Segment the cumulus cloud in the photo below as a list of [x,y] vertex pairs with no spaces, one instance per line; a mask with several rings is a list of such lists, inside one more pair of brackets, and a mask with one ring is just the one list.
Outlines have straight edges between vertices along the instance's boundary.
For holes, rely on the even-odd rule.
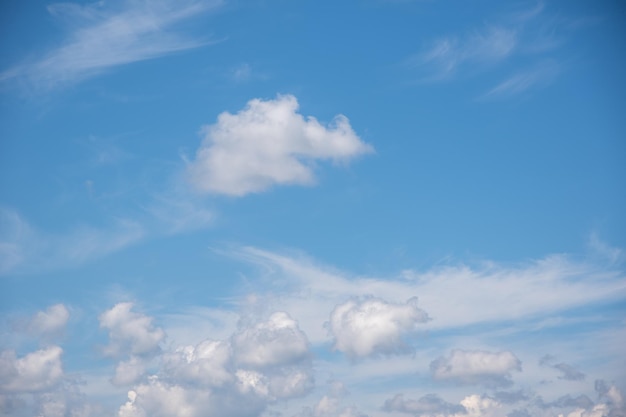
[[68,309],[62,304],[56,304],[49,307],[47,310],[38,312],[30,321],[28,325],[28,330],[40,336],[48,337],[57,335],[63,331],[70,315]]
[[116,356],[122,354],[144,355],[153,353],[159,349],[159,345],[163,340],[165,336],[165,332],[160,328],[153,325],[151,318],[142,314],[131,311],[133,307],[132,303],[127,302],[118,304],[101,314],[99,318],[101,327],[107,329],[109,333],[110,344],[105,349],[106,355]]
[[262,411],[263,407],[262,402],[252,397],[236,397],[221,395],[210,390],[187,387],[163,381],[156,377],[152,377],[145,383],[138,385],[128,393],[128,401],[119,408],[118,417],[166,417],[183,416],[188,417],[225,416],[242,417],[252,415],[256,415]]
[[15,351],[3,351],[0,355],[0,392],[5,393],[23,393],[44,391],[57,385],[63,376],[61,357],[63,350],[57,346],[50,346],[50,347],[32,352],[20,358],[17,357]]
[[501,404],[493,398],[487,396],[474,394],[464,398],[460,403],[465,408],[467,417],[497,417],[498,411],[501,407]]
[[237,196],[263,191],[273,186],[290,184],[307,185],[314,183],[315,179],[313,165],[316,160],[330,160],[334,162],[344,162],[361,155],[374,151],[372,147],[362,142],[353,130],[346,116],[338,115],[329,126],[324,126],[313,117],[304,117],[297,112],[299,106],[295,96],[284,95],[272,100],[253,99],[249,101],[244,109],[235,114],[225,112],[219,115],[217,123],[204,128],[205,138],[189,168],[189,179],[199,191]]
[[412,297],[405,303],[390,303],[378,298],[354,299],[336,306],[332,312],[328,324],[328,328],[334,339],[334,348],[352,357],[363,357],[378,354],[394,354],[408,350],[404,337],[416,331],[418,324],[428,321],[428,314],[417,306],[417,297]]
[[555,358],[551,355],[546,355],[540,359],[539,363],[541,366],[545,366],[550,367],[557,370],[561,372],[561,375],[557,378],[561,379],[573,381],[585,379],[585,374],[576,369],[572,366],[568,364],[564,363],[555,363]]
[[299,330],[297,323],[285,312],[278,312],[271,315],[267,321],[259,323],[252,327],[244,329],[233,336],[233,346],[235,350],[238,364],[254,368],[262,368],[299,362],[307,358],[309,353],[308,341],[303,332]]
[[128,401],[121,406],[118,413],[119,417],[140,416],[243,416],[258,415],[270,404],[278,401],[302,396],[310,392],[314,384],[309,343],[305,335],[298,327],[297,322],[284,312],[275,312],[266,320],[244,324],[230,337],[224,340],[205,340],[196,345],[182,346],[160,355],[160,368],[153,374],[140,380],[128,393]]
[[175,351],[164,354],[162,358],[164,374],[170,378],[176,380],[184,380],[202,386],[209,386],[218,387],[234,380],[233,376],[230,369],[232,357],[232,350],[229,343],[222,341],[206,340],[195,346],[185,346],[177,348]]
[[499,352],[477,351],[452,350],[448,356],[439,358],[430,363],[430,367],[432,375],[435,379],[442,380],[452,380],[464,383],[473,384],[481,384],[489,386],[496,386],[509,385],[512,383],[511,378],[511,371],[521,371],[521,361],[512,353],[507,351]]

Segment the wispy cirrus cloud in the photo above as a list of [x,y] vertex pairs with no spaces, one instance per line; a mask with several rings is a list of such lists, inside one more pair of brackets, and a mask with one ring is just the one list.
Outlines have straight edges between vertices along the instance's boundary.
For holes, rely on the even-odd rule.
[[[355,277],[317,264],[306,257],[281,254],[250,247],[244,247],[231,252],[232,255],[262,267],[275,279],[275,284],[284,278],[285,292],[268,303],[276,302],[288,309],[299,321],[314,343],[327,341],[327,335],[319,325],[329,319],[323,311],[331,311],[352,297],[374,295],[391,303],[405,303],[407,297],[419,296],[419,306],[433,319],[422,325],[430,329],[442,329],[544,317],[551,317],[556,312],[600,302],[622,299],[626,293],[623,271],[617,268],[591,262],[580,262],[566,256],[556,255],[518,266],[498,265],[489,261],[479,266],[460,265],[443,267],[421,272],[412,270],[405,270],[396,278],[381,279],[366,277]],[[447,308],[451,302],[455,308]]]
[[526,92],[526,91],[544,86],[552,82],[560,72],[558,63],[552,61],[548,61],[529,69],[514,74],[497,85],[487,92],[482,98],[489,99],[508,97]]
[[433,39],[407,61],[408,65],[417,75],[421,82],[438,82],[449,81],[457,77],[476,78],[480,74],[494,74],[498,78],[502,77],[501,73],[508,74],[498,83],[487,90],[479,99],[509,98],[551,84],[563,70],[558,50],[580,25],[572,24],[574,20],[550,15],[543,2],[539,2],[533,7],[526,10],[519,10],[504,14],[494,19],[494,23],[478,25],[464,33],[449,34]]
[[428,74],[425,79],[442,80],[450,78],[463,67],[470,64],[482,64],[495,63],[508,57],[513,53],[519,42],[517,30],[497,26],[493,26],[479,31],[475,31],[465,37],[451,36],[441,38],[435,41],[423,52],[411,58],[411,64],[418,68],[423,68]]
[[158,1],[123,1],[118,8],[114,8],[103,2],[86,5],[71,3],[62,3],[50,5],[47,10],[53,17],[62,21],[69,27],[69,33],[61,44],[36,60],[18,65],[0,73],[0,80],[5,82],[17,79],[25,79],[39,87],[50,88],[79,81],[115,67],[139,61],[157,58],[176,52],[196,48],[212,42],[208,39],[181,35],[173,30],[174,26],[221,5],[221,0],[186,0],[182,1],[160,0]]
[[41,231],[32,226],[20,213],[12,209],[0,207],[0,274],[18,271],[29,271],[53,268],[61,266],[76,265],[112,253],[137,242],[146,236],[145,227],[135,221],[125,219],[117,219],[106,230],[87,226],[78,227],[65,234],[49,234]]

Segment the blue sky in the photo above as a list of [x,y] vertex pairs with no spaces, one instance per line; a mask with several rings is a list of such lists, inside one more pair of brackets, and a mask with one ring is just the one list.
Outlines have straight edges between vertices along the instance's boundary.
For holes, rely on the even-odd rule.
[[374,417],[391,416],[593,417],[626,415],[625,401],[626,223],[626,124],[623,115],[626,94],[625,7],[616,1],[458,1],[364,0],[349,2],[262,0],[123,0],[92,2],[20,2],[0,8],[0,413],[9,416],[153,416]]

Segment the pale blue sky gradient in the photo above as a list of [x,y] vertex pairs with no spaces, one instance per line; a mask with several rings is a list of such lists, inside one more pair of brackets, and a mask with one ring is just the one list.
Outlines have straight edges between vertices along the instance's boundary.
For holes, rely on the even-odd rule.
[[[626,262],[626,102],[626,9],[619,1],[383,1],[328,2],[272,0],[121,0],[77,3],[24,2],[0,6],[0,338],[4,370],[0,369],[0,414],[12,416],[205,416],[461,416],[623,416],[626,360],[619,346],[625,345]],[[211,339],[230,352],[219,369],[217,347],[197,378],[183,360],[179,346],[194,346],[197,353]],[[280,341],[250,360],[258,336]],[[53,359],[38,368],[33,357],[46,354]],[[288,378],[302,382],[279,391]],[[220,403],[215,393],[241,407]]]

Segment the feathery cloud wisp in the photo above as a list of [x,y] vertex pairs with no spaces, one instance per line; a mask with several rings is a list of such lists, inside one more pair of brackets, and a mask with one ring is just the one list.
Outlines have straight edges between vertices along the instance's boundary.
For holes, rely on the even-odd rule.
[[153,59],[179,51],[200,47],[207,44],[208,40],[182,36],[171,30],[174,25],[218,6],[221,0],[187,0],[183,1],[161,0],[154,2],[145,2],[123,1],[119,10],[110,10],[101,2],[83,6],[71,3],[52,4],[48,9],[52,16],[66,21],[71,28],[66,40],[62,44],[34,62],[19,65],[0,73],[0,82],[23,77],[37,86],[49,88],[82,80],[110,68],[139,61]]

